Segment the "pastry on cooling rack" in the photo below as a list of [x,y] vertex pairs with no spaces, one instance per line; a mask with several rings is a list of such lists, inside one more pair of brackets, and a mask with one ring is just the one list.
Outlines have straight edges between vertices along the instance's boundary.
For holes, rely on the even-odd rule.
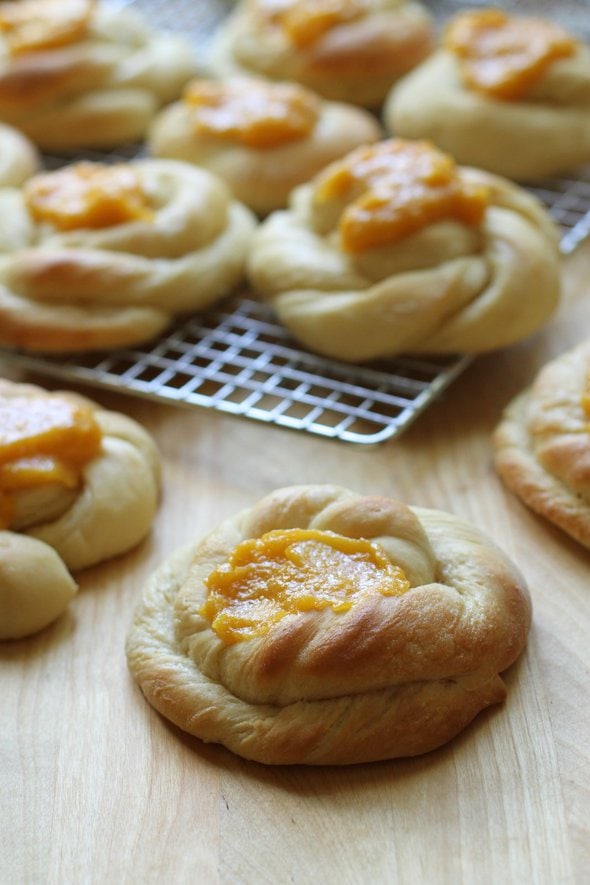
[[0,187],[13,186],[18,186],[39,169],[40,159],[35,147],[26,136],[13,127],[0,123]]
[[458,162],[477,166],[517,180],[527,180],[566,171],[590,160],[590,50],[555,24],[541,19],[512,16],[503,11],[487,9],[462,13],[447,26],[442,47],[392,90],[385,104],[384,121],[396,136],[432,139],[439,147],[450,152]]
[[205,308],[229,292],[242,278],[245,259],[255,222],[252,212],[232,198],[225,184],[207,171],[175,160],[144,160],[110,165],[82,162],[31,178],[22,189],[0,189],[0,298],[0,344],[38,351],[67,352],[119,347],[147,341],[166,328],[175,316]]
[[590,548],[590,339],[550,362],[541,370],[530,387],[515,398],[506,409],[493,437],[496,468],[506,484],[527,506],[559,527],[584,546]]
[[247,77],[224,80],[195,80],[186,88],[183,100],[166,107],[155,119],[148,142],[152,154],[186,161],[205,167],[225,180],[236,197],[260,215],[285,206],[290,192],[295,186],[306,181],[330,162],[362,144],[377,141],[382,134],[376,119],[363,109],[342,103],[326,101],[298,84],[274,83],[257,78]]
[[504,700],[507,691],[500,674],[517,658],[526,641],[531,608],[524,580],[503,553],[474,528],[445,512],[410,507],[391,498],[362,496],[332,485],[282,488],[222,524],[205,539],[169,558],[152,577],[127,639],[128,665],[150,703],[178,726],[208,742],[219,742],[241,756],[266,763],[344,764],[415,755],[436,748],[457,735],[484,707]]
[[234,11],[220,26],[211,46],[209,68],[215,76],[225,76],[238,73],[257,74],[273,80],[289,80],[301,83],[326,98],[371,107],[379,106],[393,83],[426,57],[432,47],[431,19],[419,3],[403,0],[242,0]]
[[52,151],[73,151],[86,148],[110,148],[142,137],[156,110],[179,95],[182,87],[197,71],[192,49],[182,37],[150,32],[139,13],[92,0],[21,0],[0,3],[0,119],[21,129],[42,149]]
[[331,165],[292,193],[288,211],[272,213],[256,232],[249,261],[249,276],[256,292],[271,303],[280,321],[310,350],[345,361],[356,362],[403,353],[475,353],[495,349],[525,338],[546,322],[556,306],[559,293],[558,235],[548,213],[534,197],[509,181],[478,170],[456,166],[450,157],[427,143],[391,140],[360,148]]
[[159,492],[159,457],[154,441],[140,425],[124,415],[104,409],[88,399],[69,392],[50,393],[37,386],[0,380],[0,639],[18,638],[43,628],[62,612],[77,588],[67,569],[82,569],[129,550],[147,534],[156,510]]

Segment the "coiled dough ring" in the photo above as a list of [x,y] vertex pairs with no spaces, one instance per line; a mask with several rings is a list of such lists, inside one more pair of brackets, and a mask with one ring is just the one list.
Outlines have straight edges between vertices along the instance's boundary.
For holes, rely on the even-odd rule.
[[280,321],[310,350],[344,361],[357,362],[404,353],[476,353],[496,349],[520,341],[540,328],[554,312],[560,295],[558,233],[546,210],[536,198],[507,180],[469,167],[456,167],[460,182],[475,190],[482,188],[488,191],[489,201],[480,223],[469,224],[451,218],[436,220],[393,242],[353,254],[342,249],[338,225],[349,203],[345,200],[327,206],[316,199],[329,168],[292,193],[288,210],[271,214],[256,232],[248,265],[248,275],[256,293],[272,305]]
[[[362,496],[334,485],[283,488],[264,497],[257,505],[226,521],[201,542],[174,554],[152,577],[127,638],[129,667],[152,706],[180,727],[207,742],[219,742],[241,756],[266,763],[344,764],[419,754],[439,746],[457,734],[485,707],[503,700],[507,691],[499,674],[515,660],[525,644],[530,618],[529,595],[521,575],[501,552],[475,529],[448,513],[407,506],[390,498]],[[402,568],[407,578],[407,591],[400,595],[368,595],[340,612],[327,607],[290,612],[263,634],[232,643],[220,637],[203,611],[208,577],[225,562],[244,539],[263,539],[267,533],[295,529],[326,532],[345,539],[366,539],[376,545],[389,563]]]
[[177,161],[144,159],[121,165],[136,174],[151,215],[101,227],[58,230],[50,223],[33,218],[19,189],[0,190],[0,263],[0,344],[32,350],[60,352],[111,348],[148,341],[167,327],[178,314],[187,314],[205,308],[228,293],[242,279],[247,251],[256,222],[251,212],[232,198],[226,186],[209,172]]
[[[430,139],[461,163],[482,168],[518,181],[525,181],[569,171],[590,160],[590,47],[579,42],[570,56],[554,60],[540,71],[535,81],[517,97],[507,100],[475,90],[462,79],[459,58],[447,47],[440,48],[392,88],[384,104],[383,117],[387,130],[400,137]],[[523,17],[524,44],[529,43],[534,51],[533,38]],[[508,50],[505,56],[509,63],[512,59]]]

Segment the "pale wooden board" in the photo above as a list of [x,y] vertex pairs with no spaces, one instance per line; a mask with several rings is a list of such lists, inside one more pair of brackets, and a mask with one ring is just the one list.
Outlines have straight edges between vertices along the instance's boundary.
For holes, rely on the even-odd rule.
[[[546,330],[525,344],[480,359],[397,441],[369,449],[347,446],[206,411],[186,410],[93,391],[95,398],[142,421],[158,439],[164,459],[164,497],[151,537],[132,554],[86,572],[69,613],[36,638],[0,645],[0,882],[5,883],[411,883],[586,883],[590,864],[588,636],[590,623],[589,553],[527,510],[501,484],[493,471],[489,438],[504,406],[548,358],[577,342],[590,328],[590,243],[566,260],[566,296],[559,314]],[[508,702],[481,715],[458,739],[439,751],[418,759],[345,768],[268,768],[239,759],[220,747],[206,746],[171,727],[150,708],[128,675],[124,654],[125,633],[146,577],[165,555],[275,487],[296,482],[335,481],[360,491],[390,494],[414,504],[444,508],[472,520],[511,555],[527,576],[534,599],[534,623],[526,653],[507,675]]]

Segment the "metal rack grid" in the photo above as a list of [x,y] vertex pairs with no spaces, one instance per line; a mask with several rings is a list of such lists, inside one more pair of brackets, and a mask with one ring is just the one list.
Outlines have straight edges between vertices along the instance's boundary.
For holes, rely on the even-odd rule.
[[377,444],[403,430],[466,366],[470,358],[425,359],[399,358],[380,369],[346,366],[298,350],[282,327],[278,327],[263,304],[241,297],[218,309],[180,324],[149,348],[122,350],[104,354],[87,354],[69,359],[39,358],[24,354],[15,355],[20,365],[67,380],[76,380],[188,406],[201,406],[347,442]]
[[[10,351],[10,359],[26,368],[71,382],[81,382],[191,407],[203,407],[349,443],[376,444],[397,436],[468,366],[472,357],[404,357],[362,367],[334,362],[302,350],[274,318],[268,307],[247,297],[237,297],[208,312],[180,323],[148,346],[105,353],[76,355],[69,358],[40,357]],[[564,232],[561,247],[564,254],[571,252],[590,232],[590,168],[575,176],[530,184],[530,189],[545,203]],[[175,28],[182,17],[183,28],[198,42],[229,8],[223,3],[166,2],[162,0],[134,0],[155,26]],[[131,159],[141,151],[137,146],[132,146],[108,155],[108,159]],[[61,165],[63,158],[47,157],[47,166]],[[458,8],[460,0],[451,0],[447,4]],[[106,155],[86,154],[92,160]]]

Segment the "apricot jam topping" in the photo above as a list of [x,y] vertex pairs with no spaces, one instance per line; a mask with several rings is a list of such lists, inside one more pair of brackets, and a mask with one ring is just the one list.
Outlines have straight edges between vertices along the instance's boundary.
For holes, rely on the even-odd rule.
[[190,83],[184,94],[184,100],[194,109],[197,131],[211,134],[229,140],[237,141],[248,147],[258,149],[273,148],[305,138],[313,129],[317,121],[319,110],[319,101],[314,94],[295,84],[277,84],[254,80],[240,80],[236,79],[223,82],[203,80]]
[[456,17],[447,27],[444,38],[444,44],[458,59],[463,80],[470,88],[497,99],[508,100],[521,98],[535,84],[546,69],[554,60],[571,56],[577,47],[575,39],[553,22],[535,18],[511,16],[498,9],[487,9],[478,11],[467,12]]
[[302,48],[312,45],[333,27],[353,21],[365,15],[367,11],[367,0],[299,0],[297,2],[279,6],[274,14],[273,19],[281,28],[295,46]]
[[480,224],[484,216],[489,196],[487,188],[463,180],[452,158],[425,142],[412,142],[396,139],[355,150],[342,160],[330,165],[319,177],[313,200],[317,206],[333,201],[345,201],[346,205],[342,212],[339,225],[342,247],[346,252],[357,253],[389,244],[418,231],[429,224],[444,219],[453,219],[472,225]]
[[49,483],[58,483],[70,488],[78,487],[83,467],[100,452],[101,432],[90,407],[80,404],[76,404],[55,394],[49,394],[45,397],[0,397],[0,528],[9,524],[13,506],[13,495],[17,490],[34,488]]
[[38,222],[49,222],[59,230],[65,231],[83,228],[103,228],[135,220],[151,220],[154,216],[135,170],[124,164],[104,165],[88,162],[80,162],[69,167],[34,176],[24,185],[23,192],[25,203],[32,217]]
[[4,33],[11,55],[56,48],[81,40],[86,34],[94,8],[94,0],[20,0],[16,2],[0,2],[0,32]]
[[402,569],[392,564],[378,545],[364,539],[349,538],[328,531],[289,529],[269,532],[258,538],[245,541],[237,545],[227,562],[215,569],[206,580],[207,599],[200,612],[211,624],[212,628],[223,641],[229,644],[265,635],[272,626],[287,615],[330,608],[335,612],[345,612],[360,601],[371,596],[400,596],[411,588]]

